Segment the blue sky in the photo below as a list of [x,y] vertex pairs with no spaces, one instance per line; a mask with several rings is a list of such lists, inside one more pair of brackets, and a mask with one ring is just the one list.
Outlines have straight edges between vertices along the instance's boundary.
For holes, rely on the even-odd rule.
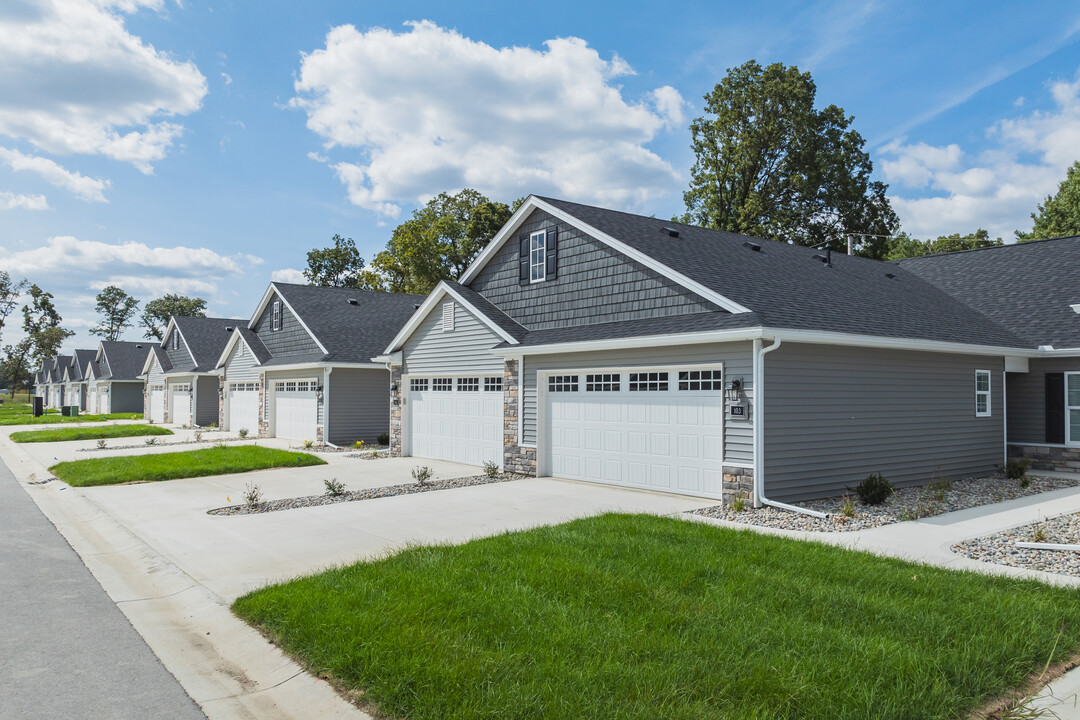
[[[192,0],[6,0],[0,8],[0,266],[53,292],[66,325],[79,333],[67,347],[92,346],[93,296],[104,284],[117,283],[144,301],[171,291],[208,298],[211,314],[247,317],[271,278],[294,278],[309,251],[337,233],[354,238],[366,259],[383,247],[393,228],[421,202],[440,191],[472,186],[504,202],[534,192],[664,217],[678,213],[692,162],[687,125],[726,70],[749,59],[799,65],[817,80],[819,104],[837,103],[853,116],[907,231],[925,237],[985,227],[1008,241],[1080,153],[1080,10],[1068,3],[817,2],[541,3],[196,2]],[[0,343],[18,341],[18,329],[8,327]]]

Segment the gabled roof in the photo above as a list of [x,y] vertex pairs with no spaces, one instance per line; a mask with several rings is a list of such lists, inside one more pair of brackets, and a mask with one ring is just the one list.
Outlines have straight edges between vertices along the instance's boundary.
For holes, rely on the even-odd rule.
[[72,365],[72,379],[78,381],[83,381],[88,379],[93,362],[96,354],[96,350],[86,349],[77,349],[74,353],[74,359]]
[[55,361],[50,371],[50,382],[55,383],[59,383],[63,381],[63,372],[65,367],[70,364],[72,357],[68,355],[57,355]]
[[391,353],[401,348],[405,341],[419,326],[441,299],[446,296],[454,298],[508,344],[516,346],[527,333],[526,329],[513,320],[480,294],[467,287],[453,281],[441,281],[418,307],[382,352]]
[[108,371],[103,373],[102,379],[112,381],[132,381],[137,380],[152,345],[148,342],[102,341],[99,347],[99,352],[103,354],[107,363]]
[[[411,316],[417,306],[425,300],[426,296],[345,288],[324,287],[274,282],[269,288],[277,293],[325,352],[314,362],[371,364],[371,358],[381,353],[390,341]],[[310,358],[275,356],[263,364],[291,364],[299,362],[312,362]],[[252,328],[265,308],[271,294],[269,290],[248,327]]]
[[228,341],[217,360],[215,367],[219,368],[225,365],[234,347],[239,343],[243,343],[252,353],[258,365],[263,365],[273,358],[256,332],[244,326],[236,326],[232,332]]
[[1070,306],[1080,303],[1080,236],[1028,242],[906,259],[898,262],[899,267],[919,277],[973,308],[1022,338],[1029,346],[1051,345],[1058,349],[1080,348],[1080,315]]
[[147,355],[143,365],[141,374],[144,375],[150,370],[152,360],[156,360],[158,365],[164,373],[171,371],[173,367],[166,351],[162,346],[156,344],[151,347],[151,351]]
[[179,331],[182,339],[189,351],[193,363],[182,365],[176,364],[165,372],[208,372],[214,369],[217,361],[236,327],[245,325],[243,319],[229,318],[175,317],[170,320],[170,330],[163,335],[162,347],[168,339],[171,332]]
[[[1014,348],[1030,347],[1030,342],[900,266],[858,257],[832,254],[831,267],[815,258],[819,250],[553,199],[530,197],[534,205],[606,242],[613,240],[631,251],[630,257],[647,258],[689,281],[683,285],[696,293],[700,287],[752,312],[762,327],[843,333]],[[475,277],[482,265],[475,263],[461,280]]]

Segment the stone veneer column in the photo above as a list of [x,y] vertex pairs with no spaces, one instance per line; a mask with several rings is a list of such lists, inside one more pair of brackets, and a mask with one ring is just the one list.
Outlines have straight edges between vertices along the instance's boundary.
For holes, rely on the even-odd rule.
[[390,388],[390,443],[389,456],[394,457],[401,457],[403,448],[402,405],[403,390],[402,385],[402,375],[400,367],[391,369]]
[[219,379],[218,417],[217,426],[219,429],[223,428],[224,424],[225,405],[226,371],[224,371]]
[[505,364],[503,383],[504,407],[504,455],[503,466],[506,471],[533,476],[537,474],[536,449],[523,447],[518,444],[518,425],[522,404],[520,375],[517,360],[507,360]]
[[745,498],[748,504],[752,503],[754,494],[753,477],[754,473],[752,469],[732,466],[722,466],[723,480],[722,505],[730,505],[732,501],[738,497]]
[[[268,425],[265,420],[266,384],[267,382],[265,372],[259,375],[259,409],[257,437],[268,437]],[[237,430],[234,427],[229,430]]]

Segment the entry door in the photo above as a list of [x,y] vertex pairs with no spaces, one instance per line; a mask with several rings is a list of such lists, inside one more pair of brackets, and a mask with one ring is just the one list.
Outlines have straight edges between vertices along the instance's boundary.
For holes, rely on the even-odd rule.
[[488,376],[455,376],[409,379],[409,392],[407,398],[409,421],[409,454],[418,457],[446,460],[475,465],[493,461],[502,467],[504,413],[501,375]]
[[276,437],[297,440],[315,440],[318,426],[318,403],[316,390],[318,386],[316,380],[289,380],[275,382],[274,405],[274,433]]
[[234,382],[229,384],[228,389],[229,413],[229,421],[228,430],[237,431],[244,427],[254,436],[258,431],[258,422],[259,400],[258,383],[251,382],[245,383]]
[[180,424],[182,425],[191,423],[191,398],[190,394],[191,388],[191,384],[185,383],[183,384],[170,385],[170,421],[175,424]]
[[722,374],[720,368],[694,369],[663,368],[634,371],[610,369],[541,375],[545,397],[546,469],[555,477],[721,498],[724,406]]

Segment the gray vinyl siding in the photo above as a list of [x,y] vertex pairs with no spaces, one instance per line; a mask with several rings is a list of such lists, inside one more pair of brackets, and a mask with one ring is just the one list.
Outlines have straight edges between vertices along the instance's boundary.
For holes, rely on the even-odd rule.
[[146,383],[149,385],[160,384],[164,384],[165,380],[163,371],[155,358],[152,362],[149,370],[147,374],[147,379]]
[[1080,372],[1080,358],[1048,358],[1044,359],[1030,359],[1028,373],[1008,373],[1006,379],[1008,423],[1008,440],[1012,443],[1046,443],[1045,402],[1045,375],[1049,373]]
[[308,355],[322,352],[307,330],[303,327],[283,301],[281,305],[282,318],[281,329],[276,331],[271,331],[271,323],[273,303],[280,298],[275,295],[267,305],[266,309],[256,324],[255,330],[268,351],[276,358],[294,355]]
[[225,382],[259,382],[259,369],[254,355],[249,349],[245,348],[243,356],[238,354],[243,341],[239,341],[226,361],[225,370]]
[[208,426],[218,422],[219,416],[219,379],[214,376],[198,376],[195,400],[195,424],[201,426]]
[[[794,501],[840,495],[871,473],[880,472],[897,487],[923,484],[938,478],[957,479],[990,473],[1004,458],[1004,418],[1002,410],[1003,358],[784,343],[779,349],[765,356],[764,471],[766,496],[773,500]],[[991,417],[975,417],[975,369],[991,371]]]
[[669,316],[717,310],[716,306],[653,270],[631,259],[567,223],[558,223],[557,278],[523,286],[519,279],[519,240],[525,234],[551,226],[557,221],[547,213],[537,210],[488,262],[470,286],[523,326],[531,330],[563,327],[569,324],[600,323]]
[[[403,345],[403,373],[419,374],[424,373],[492,372],[502,373],[504,365],[503,360],[491,354],[489,350],[504,341],[458,302],[454,301],[455,307],[455,329],[450,332],[442,332],[442,302],[436,304],[428,315]],[[444,302],[453,301],[448,296]]]
[[[522,402],[523,413],[522,424],[523,444],[536,445],[538,416],[537,405],[537,372],[543,370],[599,368],[613,367],[670,366],[694,364],[723,364],[725,380],[741,377],[744,383],[745,402],[753,405],[752,344],[748,342],[735,343],[691,345],[678,347],[674,352],[671,348],[654,348],[525,357]],[[748,466],[753,464],[753,425],[755,413],[751,406],[748,420],[724,420],[724,462]]]
[[110,382],[109,403],[110,401],[109,413],[144,413],[143,383],[139,382],[128,382]]
[[389,432],[389,395],[390,373],[384,369],[354,369],[336,368],[331,373],[326,397],[329,420],[329,442],[336,445],[349,445],[359,440],[374,444],[378,435]]

